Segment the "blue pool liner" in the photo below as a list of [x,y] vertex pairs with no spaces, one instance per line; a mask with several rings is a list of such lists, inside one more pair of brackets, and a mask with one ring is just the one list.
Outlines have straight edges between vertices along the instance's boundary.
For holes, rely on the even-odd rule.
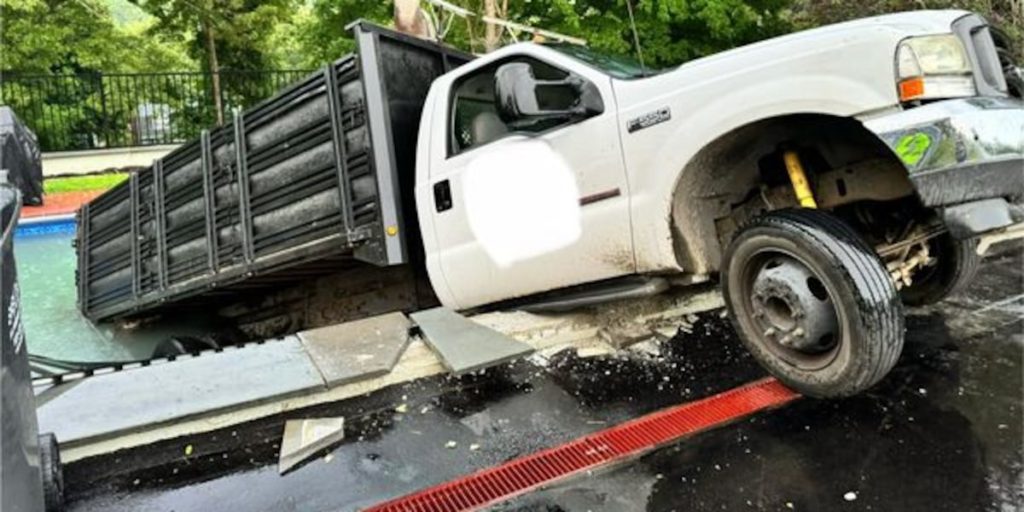
[[39,218],[21,219],[15,229],[15,238],[31,237],[60,234],[73,235],[76,231],[76,222],[73,214],[71,215],[43,217]]

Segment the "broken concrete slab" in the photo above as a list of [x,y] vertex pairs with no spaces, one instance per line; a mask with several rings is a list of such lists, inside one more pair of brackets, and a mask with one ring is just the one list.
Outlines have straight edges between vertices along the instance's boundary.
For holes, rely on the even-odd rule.
[[298,336],[329,387],[379,376],[391,371],[408,345],[411,322],[404,314],[397,312],[345,323],[299,332]]
[[[473,321],[530,345],[537,351],[531,355],[538,366],[545,366],[548,358],[566,349],[579,349],[582,357],[613,353],[614,349],[598,337],[600,326],[621,324],[624,317],[631,316],[638,322],[654,326],[676,324],[688,314],[724,308],[724,304],[717,288],[706,287],[702,289],[674,289],[657,296],[638,300],[627,309],[620,303],[598,306],[583,311],[554,315],[540,315],[517,311],[496,311],[473,316]],[[382,388],[448,372],[437,353],[424,341],[414,337],[391,372],[381,376],[332,387],[321,386],[280,399],[273,397],[243,405],[136,428],[127,434],[62,444],[62,460],[75,461],[173,438],[215,430],[269,416],[322,404],[350,399]],[[154,365],[179,364],[155,361]],[[130,370],[146,373],[146,367]],[[45,388],[37,383],[35,388],[40,391]],[[310,359],[314,374],[318,371]],[[410,406],[411,411],[424,409]],[[53,401],[62,401],[60,396]]]
[[468,373],[500,364],[532,353],[534,348],[501,333],[479,324],[447,308],[440,307],[411,314],[411,318],[419,327],[425,340],[440,357],[446,368],[456,375]]
[[174,362],[90,377],[58,386],[63,393],[39,406],[37,410],[41,432],[55,432],[64,446],[126,434],[135,430],[252,404],[324,387],[324,381],[296,337],[288,338],[216,353],[210,353]]
[[328,448],[344,439],[344,417],[332,417],[330,418],[317,418],[293,420],[286,421],[280,449],[278,471],[283,475],[322,450]]

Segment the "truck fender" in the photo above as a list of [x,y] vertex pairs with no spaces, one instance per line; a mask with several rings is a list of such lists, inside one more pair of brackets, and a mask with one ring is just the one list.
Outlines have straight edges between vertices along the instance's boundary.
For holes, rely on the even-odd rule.
[[673,207],[686,175],[715,164],[701,152],[717,141],[744,127],[774,118],[802,114],[813,114],[849,118],[863,113],[885,109],[893,105],[893,95],[881,92],[867,84],[837,75],[816,75],[795,77],[780,77],[769,82],[743,88],[722,96],[683,117],[649,160],[660,167],[660,172],[632,172],[630,176],[639,181],[633,213],[636,226],[647,226],[634,234],[638,266],[641,272],[663,271],[668,270],[702,274],[710,272],[718,263],[711,263],[718,253],[701,241],[714,237],[713,221],[699,219],[673,227]]

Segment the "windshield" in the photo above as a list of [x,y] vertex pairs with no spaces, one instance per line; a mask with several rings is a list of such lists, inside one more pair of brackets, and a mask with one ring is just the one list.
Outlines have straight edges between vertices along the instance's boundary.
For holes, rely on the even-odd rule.
[[639,78],[658,74],[660,70],[645,69],[636,60],[629,57],[613,56],[600,53],[583,46],[565,43],[548,43],[544,45],[549,47],[607,73],[616,78],[625,79]]

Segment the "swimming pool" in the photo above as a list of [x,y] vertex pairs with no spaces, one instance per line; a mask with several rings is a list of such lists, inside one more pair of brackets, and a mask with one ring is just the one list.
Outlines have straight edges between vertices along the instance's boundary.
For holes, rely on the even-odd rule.
[[77,308],[75,283],[76,255],[72,244],[75,234],[75,222],[72,216],[54,218],[22,220],[16,228],[14,240],[14,252],[21,292],[23,319],[29,351],[33,354],[71,361],[104,361],[137,359],[149,357],[155,345],[170,333],[165,329],[140,329],[128,330],[113,324],[95,325],[81,315]]

